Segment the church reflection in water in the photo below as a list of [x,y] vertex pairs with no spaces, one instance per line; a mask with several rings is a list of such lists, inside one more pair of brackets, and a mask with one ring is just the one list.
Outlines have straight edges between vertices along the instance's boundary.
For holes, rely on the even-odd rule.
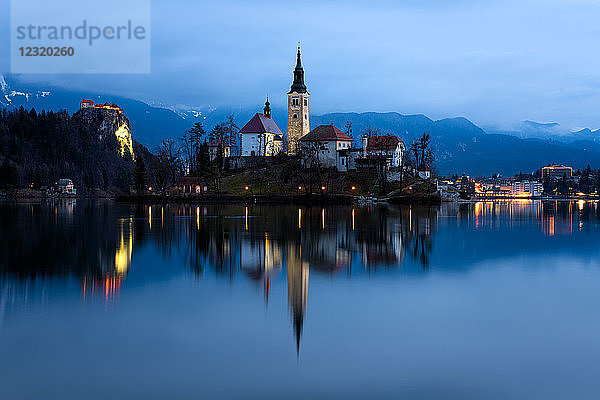
[[[142,205],[120,205],[112,203],[72,201],[25,204],[3,204],[0,209],[0,324],[7,311],[35,303],[45,304],[49,291],[36,290],[49,283],[50,278],[77,279],[83,302],[100,300],[115,306],[128,279],[137,279],[131,270],[136,250],[148,246],[156,248],[167,258],[184,257],[183,264],[198,278],[214,272],[221,279],[249,279],[258,283],[268,303],[273,284],[286,284],[287,300],[298,352],[309,301],[310,277],[319,274],[355,278],[392,269],[421,274],[432,269],[432,257],[461,260],[504,255],[515,251],[518,246],[543,246],[542,241],[531,240],[584,232],[598,222],[598,202],[538,202],[521,201],[456,204],[445,204],[440,207],[383,206],[360,207],[346,206],[327,207],[259,206],[203,206],[188,204]],[[143,265],[136,265],[136,272],[156,280],[159,274],[176,273],[169,269],[146,271]],[[503,240],[495,244],[494,251],[485,251],[488,235],[501,232]]]

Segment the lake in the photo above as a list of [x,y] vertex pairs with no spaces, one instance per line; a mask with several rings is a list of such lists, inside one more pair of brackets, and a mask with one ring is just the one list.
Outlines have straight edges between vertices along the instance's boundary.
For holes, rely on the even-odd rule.
[[78,399],[321,398],[516,399],[585,399],[600,398],[600,214],[597,202],[517,201],[445,204],[439,207],[391,206],[295,206],[170,204],[148,206],[74,200],[34,203],[0,203],[0,397],[4,399]]

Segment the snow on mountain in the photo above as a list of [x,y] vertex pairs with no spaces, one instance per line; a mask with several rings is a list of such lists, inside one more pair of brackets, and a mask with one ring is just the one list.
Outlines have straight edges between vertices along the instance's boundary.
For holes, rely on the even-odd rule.
[[27,107],[33,98],[38,99],[50,96],[51,92],[42,90],[30,91],[15,90],[11,88],[4,75],[0,75],[0,88],[2,95],[2,100],[0,100],[0,105],[7,107],[17,107],[22,106]]

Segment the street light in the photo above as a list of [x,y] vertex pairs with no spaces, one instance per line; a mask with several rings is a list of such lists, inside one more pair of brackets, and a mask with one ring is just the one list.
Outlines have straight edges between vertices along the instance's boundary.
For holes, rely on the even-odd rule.
[[353,186],[352,185],[351,190],[355,191],[353,190],[356,190],[356,188],[357,187]]
[[245,190],[249,190],[249,186],[245,186]]

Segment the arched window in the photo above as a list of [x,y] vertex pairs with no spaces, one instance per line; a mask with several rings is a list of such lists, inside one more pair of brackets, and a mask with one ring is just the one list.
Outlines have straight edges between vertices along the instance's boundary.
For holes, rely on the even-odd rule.
[[295,120],[297,118],[297,114],[294,114],[293,117]]

